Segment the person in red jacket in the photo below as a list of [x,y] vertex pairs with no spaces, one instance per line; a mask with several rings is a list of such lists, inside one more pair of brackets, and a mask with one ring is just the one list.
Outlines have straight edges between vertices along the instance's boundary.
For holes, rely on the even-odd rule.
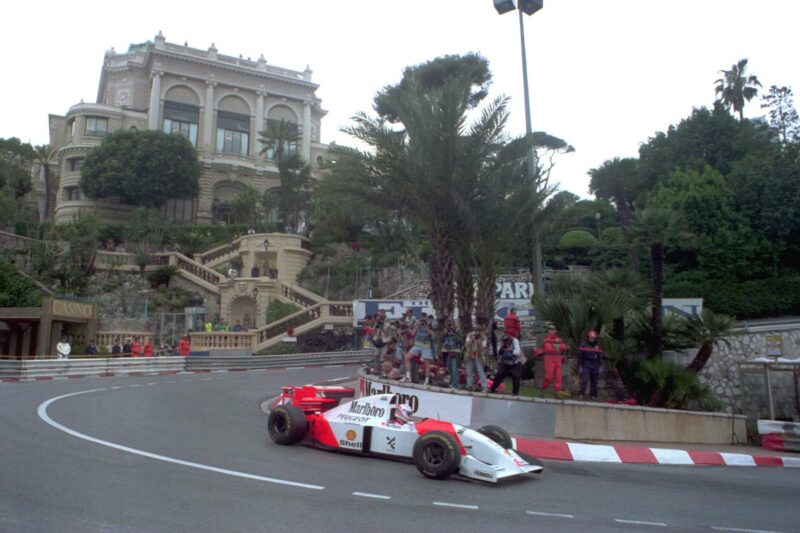
[[182,357],[187,357],[191,351],[190,342],[188,336],[184,335],[181,339],[179,343],[179,355]]
[[541,392],[543,397],[552,380],[554,396],[560,394],[562,383],[562,366],[569,348],[558,335],[554,325],[548,324],[547,329],[547,333],[544,337],[542,347],[533,354],[537,356],[544,356],[544,365],[545,375],[542,384]]
[[503,326],[503,333],[512,337],[519,339],[521,330],[520,321],[515,311],[517,311],[512,307],[506,315],[504,319]]
[[154,351],[153,345],[151,340],[148,336],[144,345],[143,350],[143,356],[146,357],[153,357]]
[[142,346],[138,338],[135,338],[132,343],[131,346],[131,356],[134,357],[139,357],[142,353]]

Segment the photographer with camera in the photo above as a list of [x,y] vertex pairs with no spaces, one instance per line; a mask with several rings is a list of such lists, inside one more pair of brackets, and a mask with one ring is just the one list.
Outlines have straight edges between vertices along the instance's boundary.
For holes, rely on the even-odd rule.
[[426,313],[422,313],[421,317],[414,325],[411,331],[414,341],[413,345],[404,358],[404,363],[406,375],[401,381],[408,382],[412,381],[411,374],[411,363],[422,364],[425,377],[425,385],[429,384],[429,365],[434,361],[433,350],[433,343],[435,336],[435,332],[432,326],[432,322]]
[[494,393],[497,388],[501,385],[507,376],[511,375],[513,384],[512,392],[515,396],[519,395],[521,381],[523,356],[520,349],[514,347],[519,345],[515,338],[509,335],[504,335],[498,351],[498,370],[495,376],[491,390],[489,392]]
[[488,388],[486,375],[484,369],[484,359],[487,346],[487,340],[481,331],[476,329],[469,334],[465,344],[465,352],[466,384],[465,386],[466,390],[475,390],[473,378],[473,371],[477,372],[481,385],[481,389],[485,392]]

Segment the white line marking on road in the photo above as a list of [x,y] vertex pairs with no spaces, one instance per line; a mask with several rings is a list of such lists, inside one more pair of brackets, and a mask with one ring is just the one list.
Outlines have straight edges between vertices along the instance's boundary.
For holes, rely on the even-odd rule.
[[456,508],[467,509],[477,510],[480,508],[476,505],[471,505],[451,503],[434,501],[433,504],[435,506],[452,507]]
[[122,388],[122,386],[115,386],[111,387],[111,390],[116,390]]
[[349,377],[344,377],[346,378],[338,378],[325,381],[325,383],[336,383],[341,382],[352,381],[353,378]]
[[322,368],[340,368],[344,366],[343,364],[340,364],[336,365],[323,365]]
[[529,510],[525,512],[530,515],[541,516],[552,517],[563,518],[567,518],[571,519],[574,518],[574,515],[568,514],[541,512],[531,511]]
[[194,381],[193,379],[186,379],[188,380],[183,380],[182,383],[188,383]]
[[164,383],[169,384],[174,384],[178,382],[175,380],[170,380],[172,381],[167,381]]
[[93,389],[64,395],[52,398],[40,404],[37,410],[38,416],[47,424],[70,435],[90,442],[133,454],[170,463],[226,475],[276,484],[285,485],[316,490],[325,490],[324,486],[314,485],[291,481],[272,478],[205,465],[169,457],[117,444],[92,437],[78,432],[60,424],[49,417],[46,409],[53,403],[62,399],[78,395],[101,391],[107,389]]
[[226,372],[229,370],[211,370],[211,373],[219,373]]
[[382,495],[369,493],[357,492],[353,492],[352,495],[362,497],[379,499],[388,500],[392,498],[389,496]]
[[129,385],[129,387],[139,387],[142,385],[140,384],[133,384]]
[[54,377],[51,379],[56,380],[64,380],[69,379],[68,377],[64,376],[60,377]]
[[146,384],[149,386],[155,385],[159,385],[158,384],[157,382],[150,382]]
[[200,381],[212,381],[212,378],[201,378]]
[[298,366],[294,367],[286,367],[286,370],[294,370],[305,369],[305,366]]
[[614,518],[615,522],[626,524],[639,525],[643,525],[663,527],[667,527],[667,524],[662,522],[654,522],[634,520],[619,519],[615,519]]
[[745,533],[781,533],[781,532],[769,530],[762,530],[741,528],[725,527],[718,527],[712,526],[711,529],[719,531],[725,531]]

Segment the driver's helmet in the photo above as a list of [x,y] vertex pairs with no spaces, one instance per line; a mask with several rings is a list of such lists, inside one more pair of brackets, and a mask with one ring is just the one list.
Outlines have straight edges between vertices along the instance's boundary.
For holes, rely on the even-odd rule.
[[411,407],[407,404],[398,404],[395,408],[395,419],[399,422],[404,423],[408,423],[413,421],[411,413],[412,413]]

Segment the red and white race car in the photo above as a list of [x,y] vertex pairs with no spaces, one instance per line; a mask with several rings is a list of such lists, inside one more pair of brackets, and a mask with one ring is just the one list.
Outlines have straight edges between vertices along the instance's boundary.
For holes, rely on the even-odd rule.
[[492,482],[542,471],[543,467],[539,461],[512,449],[512,440],[508,433],[500,427],[491,425],[475,430],[453,423],[411,416],[409,406],[400,403],[397,395],[389,393],[354,399],[353,388],[307,385],[283,387],[282,394],[272,403],[268,421],[268,428],[271,439],[277,444],[288,445],[303,442],[311,446],[357,454],[412,460],[422,475],[434,479],[444,479],[454,474],[481,481]]

